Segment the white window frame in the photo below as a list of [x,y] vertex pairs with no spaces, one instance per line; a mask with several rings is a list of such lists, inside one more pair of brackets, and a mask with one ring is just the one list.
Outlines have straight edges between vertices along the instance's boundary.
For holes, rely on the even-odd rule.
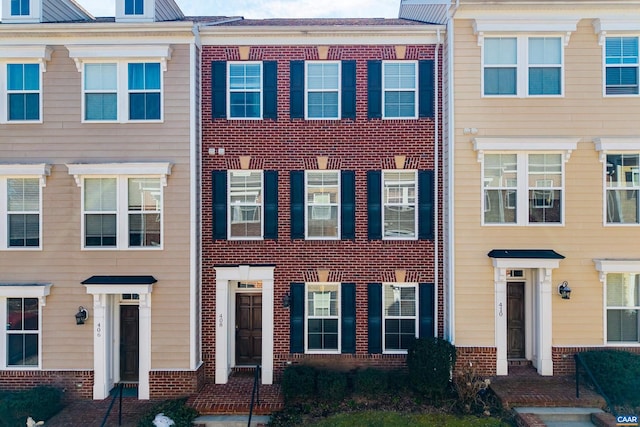
[[[382,118],[391,120],[406,119],[414,119],[418,118],[419,94],[419,74],[418,61],[382,61]],[[414,68],[414,85],[413,90],[404,88],[400,89],[396,88],[392,89],[387,89],[385,85],[385,80],[386,66],[391,64],[413,64]],[[396,93],[399,92],[414,92],[414,108],[413,115],[407,116],[386,116],[386,99],[387,93]]]
[[[620,97],[636,97],[640,96],[640,36],[637,34],[608,34],[605,32],[603,39],[601,42],[602,46],[602,62],[603,68],[602,72],[603,80],[603,97],[613,97],[611,98]],[[607,40],[611,38],[636,38],[638,42],[638,50],[635,64],[612,64],[608,65],[606,61],[607,57],[606,51],[607,49]],[[606,75],[608,67],[617,68],[622,68],[627,67],[636,69],[636,76],[638,84],[637,93],[633,94],[607,94],[607,82]]]
[[[339,170],[310,170],[305,171],[304,180],[304,186],[305,190],[304,199],[305,235],[305,239],[310,240],[340,240],[341,232],[341,174]],[[319,206],[320,208],[329,210],[329,218],[331,209],[335,206],[337,210],[337,225],[336,236],[309,236],[309,220],[314,218],[308,218],[309,207],[313,213],[315,207],[315,203],[309,203],[309,183],[308,179],[309,173],[335,173],[337,176],[337,183],[336,187],[337,192],[336,196],[337,202],[335,203],[327,202],[329,203],[318,202],[323,206]],[[314,194],[314,199],[317,194]]]
[[[265,220],[264,215],[264,204],[265,178],[263,170],[228,170],[227,173],[227,224],[227,240],[264,240],[264,225]],[[261,178],[260,201],[252,204],[248,203],[242,204],[242,206],[231,203],[231,178],[233,173],[254,173],[256,172],[260,173]],[[243,205],[245,207],[254,207],[254,209],[258,209],[260,213],[260,236],[255,236],[241,237],[231,235],[234,211],[234,208],[238,208],[242,209]],[[257,222],[259,221],[241,221],[243,220],[235,222]]]
[[[74,176],[77,185],[81,191],[81,240],[80,245],[82,250],[93,251],[118,250],[163,250],[165,237],[164,228],[164,222],[166,214],[164,210],[164,188],[167,184],[167,177],[171,172],[172,165],[168,163],[124,163],[122,164],[66,164],[70,175]],[[117,183],[116,246],[86,246],[85,227],[84,183],[86,178],[115,178]],[[150,178],[159,179],[161,192],[160,219],[160,244],[156,246],[129,246],[128,178]]]
[[[538,33],[523,35],[510,33],[505,34],[484,35],[481,46],[481,97],[486,98],[560,98],[564,97],[565,91],[565,48],[567,40],[556,33]],[[485,94],[485,68],[489,67],[493,68],[497,66],[496,64],[485,64],[485,40],[489,39],[506,38],[516,39],[516,63],[503,67],[516,68],[516,94],[501,95]],[[560,68],[560,94],[549,94],[531,95],[529,92],[529,69],[534,67],[555,68]],[[529,57],[529,38],[554,38],[559,40],[561,52],[561,63],[552,65],[546,64],[530,64]]]
[[[43,189],[46,185],[46,177],[50,175],[51,166],[44,164],[20,165],[6,165],[0,165],[0,217],[4,218],[0,222],[0,250],[21,251],[25,251],[42,250],[43,246]],[[39,208],[38,212],[39,218],[39,246],[15,247],[9,246],[8,239],[8,217],[7,194],[7,178],[33,178],[39,180]]]
[[15,15],[11,13],[11,0],[7,0],[2,2],[2,18],[3,22],[10,23],[36,23],[40,22],[42,1],[27,0],[29,4],[29,14],[25,15]]
[[[342,65],[341,61],[305,61],[304,66],[305,67],[304,74],[304,102],[305,120],[340,120],[342,115],[341,103],[342,99]],[[309,89],[308,85],[309,77],[308,67],[313,64],[328,65],[333,64],[337,65],[337,89]],[[308,106],[309,108],[309,93],[331,93],[336,91],[337,95],[337,115],[334,117],[309,117]]]
[[[341,284],[334,282],[311,282],[309,283],[305,283],[305,295],[304,299],[305,305],[304,334],[304,338],[305,354],[341,354],[341,339],[342,335],[341,326]],[[309,349],[309,344],[308,340],[309,334],[309,319],[333,319],[337,320],[337,349]],[[321,314],[318,315],[309,313],[309,301],[310,287],[327,287],[330,289],[326,292],[336,291],[336,306],[337,314],[333,315],[329,313],[325,315]],[[329,308],[331,299],[329,302]]]
[[[81,74],[81,123],[164,123],[165,91],[165,74],[167,70],[167,63],[171,58],[172,48],[168,45],[131,45],[127,46],[109,45],[96,46],[92,45],[66,45],[70,58],[75,61],[77,69]],[[84,64],[117,64],[117,120],[86,120],[85,92],[85,69]],[[160,92],[160,119],[147,119],[135,120],[129,119],[130,113],[128,79],[128,65],[135,63],[158,63],[160,67],[160,89],[149,90],[149,92]],[[144,90],[131,90],[136,93]]]
[[[393,170],[382,170],[381,179],[381,188],[382,192],[381,197],[381,206],[382,210],[381,214],[382,228],[382,240],[418,240],[419,228],[418,218],[420,191],[418,184],[418,171],[411,169],[395,169]],[[386,236],[386,230],[385,211],[387,206],[392,207],[401,211],[409,211],[405,205],[410,205],[408,198],[409,198],[408,191],[410,187],[402,188],[408,190],[402,194],[403,203],[385,203],[385,180],[385,175],[388,173],[414,173],[414,188],[415,194],[413,206],[414,224],[414,235],[409,237],[395,236]]]
[[5,327],[0,330],[0,370],[7,371],[42,370],[42,356],[43,350],[42,346],[43,324],[42,308],[46,305],[46,298],[50,293],[50,289],[53,284],[47,283],[41,284],[22,284],[8,285],[0,284],[0,318],[4,323],[7,318],[7,298],[34,298],[38,299],[38,318],[39,322],[38,327],[38,364],[26,366],[14,365],[8,365],[7,360],[7,331]]
[[[404,320],[414,318],[414,332],[417,339],[419,336],[419,288],[418,283],[382,283],[382,344],[383,354],[407,354],[407,349],[387,349],[386,336],[386,319],[395,319]],[[403,288],[413,288],[414,290],[415,300],[414,315],[412,316],[401,315],[393,316],[386,314],[386,293],[384,289],[388,287],[396,288],[400,290]]]
[[[44,81],[43,76],[46,71],[46,66],[51,57],[52,52],[52,48],[45,45],[26,45],[24,46],[0,46],[0,87],[0,124],[34,124],[43,123],[43,87]],[[39,116],[38,120],[9,120],[8,90],[7,67],[8,64],[39,64],[39,98]],[[9,2],[3,2],[4,5]]]
[[[226,84],[227,92],[226,97],[227,101],[227,120],[263,120],[264,102],[264,76],[263,61],[227,61],[227,80]],[[231,93],[259,93],[259,115],[256,117],[236,117],[231,115]],[[240,89],[231,89],[231,68],[234,66],[244,66],[246,65],[258,65],[260,70],[259,79],[260,86],[259,89],[250,89],[246,88]]]

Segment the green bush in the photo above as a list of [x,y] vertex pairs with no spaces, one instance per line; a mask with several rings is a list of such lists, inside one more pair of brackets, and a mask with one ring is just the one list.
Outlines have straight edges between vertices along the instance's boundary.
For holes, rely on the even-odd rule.
[[58,412],[63,408],[62,399],[62,391],[52,387],[41,386],[29,390],[12,392],[4,392],[0,397],[0,414],[2,414],[0,421],[0,427],[18,426],[22,427],[26,425],[26,421],[29,416],[36,421],[47,420]]
[[176,427],[191,427],[193,422],[198,415],[198,412],[194,409],[186,405],[186,399],[179,399],[177,400],[166,401],[153,406],[143,417],[138,424],[139,427],[154,427],[153,420],[160,412],[174,421]]
[[582,358],[595,377],[603,391],[614,405],[640,407],[640,392],[638,386],[638,380],[640,377],[640,355],[624,351],[610,350],[604,350],[602,351],[589,351],[580,353]]
[[283,373],[283,377],[281,383],[281,387],[284,398],[286,402],[298,399],[312,398],[315,394],[316,388],[316,369],[312,367],[303,365],[291,365],[286,368]]
[[354,381],[354,392],[363,396],[374,397],[380,394],[387,392],[388,388],[388,379],[389,373],[379,369],[368,368],[356,371]]
[[319,371],[316,378],[317,391],[318,397],[327,401],[338,402],[343,400],[348,394],[348,387],[347,374],[343,372],[331,371]]
[[448,391],[452,371],[456,358],[456,351],[454,346],[447,341],[439,338],[421,338],[413,341],[408,350],[407,361],[410,385],[415,392],[430,398],[436,399],[444,397]]

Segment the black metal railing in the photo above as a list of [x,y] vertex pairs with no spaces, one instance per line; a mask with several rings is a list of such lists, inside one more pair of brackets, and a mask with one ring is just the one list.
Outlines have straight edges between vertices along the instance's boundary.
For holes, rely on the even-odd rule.
[[614,416],[617,417],[617,414],[613,405],[608,397],[604,392],[593,374],[579,352],[574,355],[575,365],[576,393],[576,398],[580,398],[580,377],[579,368],[582,367],[584,371],[592,383],[595,387],[597,391],[604,399],[609,409]]
[[252,416],[254,407],[254,403],[260,404],[260,374],[261,366],[256,364],[254,376],[254,380],[251,397],[251,401],[249,410],[249,414],[247,427],[251,427]]
[[113,393],[113,396],[109,406],[101,424],[101,427],[105,426],[108,418],[114,405],[116,398],[119,397],[119,407],[118,422],[118,426],[122,426],[122,400],[124,384],[123,382],[118,385],[118,389],[116,393]]

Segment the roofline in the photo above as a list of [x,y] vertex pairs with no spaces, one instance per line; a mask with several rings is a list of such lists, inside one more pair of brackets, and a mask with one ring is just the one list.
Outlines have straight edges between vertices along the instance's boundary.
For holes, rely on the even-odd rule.
[[143,23],[139,22],[132,23],[112,22],[97,22],[93,21],[87,22],[59,23],[22,23],[0,24],[0,33],[4,33],[19,32],[24,35],[50,33],[65,33],[69,34],[86,33],[144,33],[167,32],[183,31],[191,33],[195,25],[194,21],[180,20],[182,21],[168,21]]

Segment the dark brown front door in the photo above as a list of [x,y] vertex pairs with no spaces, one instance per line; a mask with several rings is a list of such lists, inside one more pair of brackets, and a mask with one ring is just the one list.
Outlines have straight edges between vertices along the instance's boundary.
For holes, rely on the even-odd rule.
[[262,294],[236,294],[236,365],[255,365],[261,363],[262,329]]
[[507,283],[507,359],[520,359],[525,358],[525,326],[524,283],[515,282],[517,283]]
[[121,381],[138,381],[139,375],[139,307],[136,305],[122,305],[120,308],[120,375]]

